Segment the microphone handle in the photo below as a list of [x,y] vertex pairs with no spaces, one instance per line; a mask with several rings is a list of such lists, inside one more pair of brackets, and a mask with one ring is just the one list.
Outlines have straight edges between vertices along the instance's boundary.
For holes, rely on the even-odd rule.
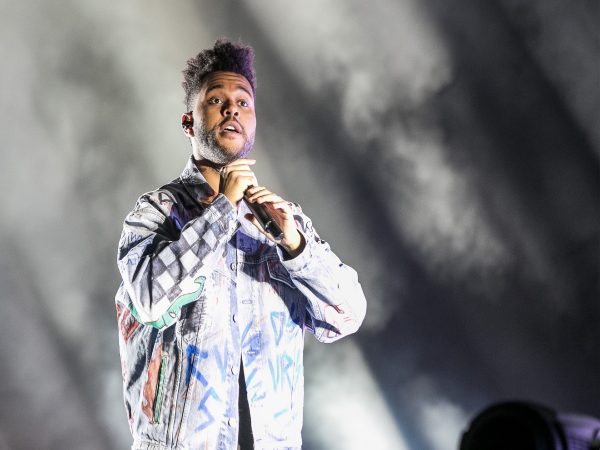
[[264,230],[271,234],[276,241],[280,241],[283,237],[283,232],[267,210],[265,206],[257,203],[252,203],[245,200],[246,204],[258,221]]

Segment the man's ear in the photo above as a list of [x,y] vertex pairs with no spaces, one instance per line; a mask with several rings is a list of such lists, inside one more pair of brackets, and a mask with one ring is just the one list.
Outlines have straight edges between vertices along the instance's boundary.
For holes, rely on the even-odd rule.
[[194,136],[193,125],[193,114],[191,111],[186,113],[182,114],[181,118],[181,122],[184,133],[187,137],[191,137]]

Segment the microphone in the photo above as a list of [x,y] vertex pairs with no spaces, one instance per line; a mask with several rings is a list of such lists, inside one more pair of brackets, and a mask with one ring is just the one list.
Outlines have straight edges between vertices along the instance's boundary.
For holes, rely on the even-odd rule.
[[283,237],[283,233],[282,231],[269,212],[264,204],[252,203],[246,200],[245,195],[244,201],[255,217],[264,230],[271,234],[276,241],[280,241]]

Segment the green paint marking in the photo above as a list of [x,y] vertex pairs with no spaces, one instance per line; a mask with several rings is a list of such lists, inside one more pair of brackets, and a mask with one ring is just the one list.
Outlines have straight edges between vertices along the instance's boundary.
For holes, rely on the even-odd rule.
[[154,407],[154,411],[153,420],[155,424],[159,422],[163,398],[166,372],[167,361],[168,359],[167,355],[163,355],[161,360],[161,364],[159,370],[158,384],[155,398]]
[[[195,291],[179,296],[167,310],[158,320],[151,322],[147,322],[147,324],[155,328],[160,329],[168,327],[174,323],[177,320],[180,309],[184,306],[199,299],[204,287],[206,277],[200,276],[193,281],[199,286]],[[133,303],[130,303],[129,308],[133,316],[138,322],[143,323]]]

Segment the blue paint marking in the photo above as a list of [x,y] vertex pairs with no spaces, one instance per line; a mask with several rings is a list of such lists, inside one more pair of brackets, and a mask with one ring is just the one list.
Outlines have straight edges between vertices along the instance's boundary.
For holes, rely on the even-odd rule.
[[193,345],[189,345],[186,350],[188,370],[187,368],[186,373],[186,386],[188,386],[190,381],[191,375],[194,375],[205,387],[208,385],[208,381],[196,367],[199,360],[208,358],[208,351],[200,351],[197,347]]
[[297,384],[302,374],[303,364],[301,358],[301,351],[299,350],[298,349],[296,357],[295,384]]
[[279,382],[280,376],[280,367],[278,363],[278,359],[277,357],[275,367],[276,365],[277,370],[274,369],[272,361],[269,358],[268,364],[269,362],[269,368],[272,380],[273,388],[275,391],[277,388],[277,386]]
[[284,326],[285,316],[283,312],[271,312],[270,319],[275,338],[277,347],[280,343],[281,339],[283,335],[283,330]]
[[254,368],[246,378],[246,385],[249,386],[251,385],[252,380],[257,372],[257,368]]
[[206,415],[206,420],[197,427],[195,429],[196,432],[200,431],[204,429],[214,422],[215,420],[208,407],[207,406],[207,402],[209,398],[212,398],[219,402],[222,401],[221,400],[215,390],[211,387],[205,394],[201,400],[199,404],[198,410],[202,412]]
[[279,411],[273,414],[273,417],[276,418],[277,418],[289,410],[286,408],[284,409]]
[[228,357],[228,346],[226,340],[223,355],[219,352],[219,348],[216,344],[213,348],[217,365],[219,367],[221,374],[221,378],[222,382],[225,382],[226,374],[226,368]]
[[258,379],[254,386],[251,382],[254,380],[255,376],[258,372],[258,368],[254,368],[248,375],[246,378],[246,383],[248,391],[248,397],[252,403],[262,399],[266,398],[266,392],[262,388],[263,384],[262,380]]
[[[251,402],[256,402],[256,401],[264,399],[266,397],[266,393],[264,391],[262,392],[258,392],[254,393],[251,400],[253,401]],[[262,385],[258,383],[257,388],[257,389]]]
[[260,353],[258,350],[254,350],[254,349],[259,348],[259,346],[260,339],[259,335],[255,335],[251,340],[250,342],[251,342],[250,346],[253,350],[250,350],[246,352],[246,360],[245,364],[250,367]]
[[247,335],[250,329],[253,322],[254,321],[250,321],[246,326],[242,333],[241,337],[242,347],[244,347],[247,345],[246,340]]
[[133,249],[128,252],[127,256],[126,265],[137,265],[141,259],[144,253],[145,249],[141,247],[139,248],[134,247]]
[[292,380],[288,371],[293,364],[293,361],[291,357],[286,353],[284,353],[281,357],[282,373],[285,374],[285,378],[288,384],[289,389],[291,390],[292,388]]
[[292,388],[292,380],[290,377],[289,370],[293,363],[293,359],[286,353],[282,353],[284,354],[279,355],[273,360],[269,358],[269,368],[272,380],[273,388],[275,390],[281,389],[283,386],[284,378],[287,383],[291,391]]
[[249,335],[250,330],[253,322],[251,320],[246,326],[242,333],[241,337],[242,349],[250,348],[251,349],[245,352],[246,359],[243,363],[247,366],[251,366],[254,361],[259,354],[260,344],[260,334]]
[[139,245],[140,242],[152,240],[147,236],[145,237],[141,235],[133,233],[129,233],[122,235],[119,245],[120,248],[130,249],[133,245],[131,244]]
[[[209,355],[208,351],[202,351],[194,345],[188,345],[186,350],[187,362],[188,367],[186,371],[186,386],[188,386],[192,375],[205,387],[208,387],[209,383],[208,381],[197,367],[198,363],[202,360],[207,359]],[[195,428],[196,432],[203,430],[215,421],[214,417],[207,404],[209,399],[213,399],[218,402],[222,402],[214,387],[209,387],[204,394],[199,403],[198,409],[206,418],[199,426]],[[225,364],[228,350],[226,343],[223,360],[215,345],[215,352],[217,356],[217,362],[221,369],[221,363]]]

